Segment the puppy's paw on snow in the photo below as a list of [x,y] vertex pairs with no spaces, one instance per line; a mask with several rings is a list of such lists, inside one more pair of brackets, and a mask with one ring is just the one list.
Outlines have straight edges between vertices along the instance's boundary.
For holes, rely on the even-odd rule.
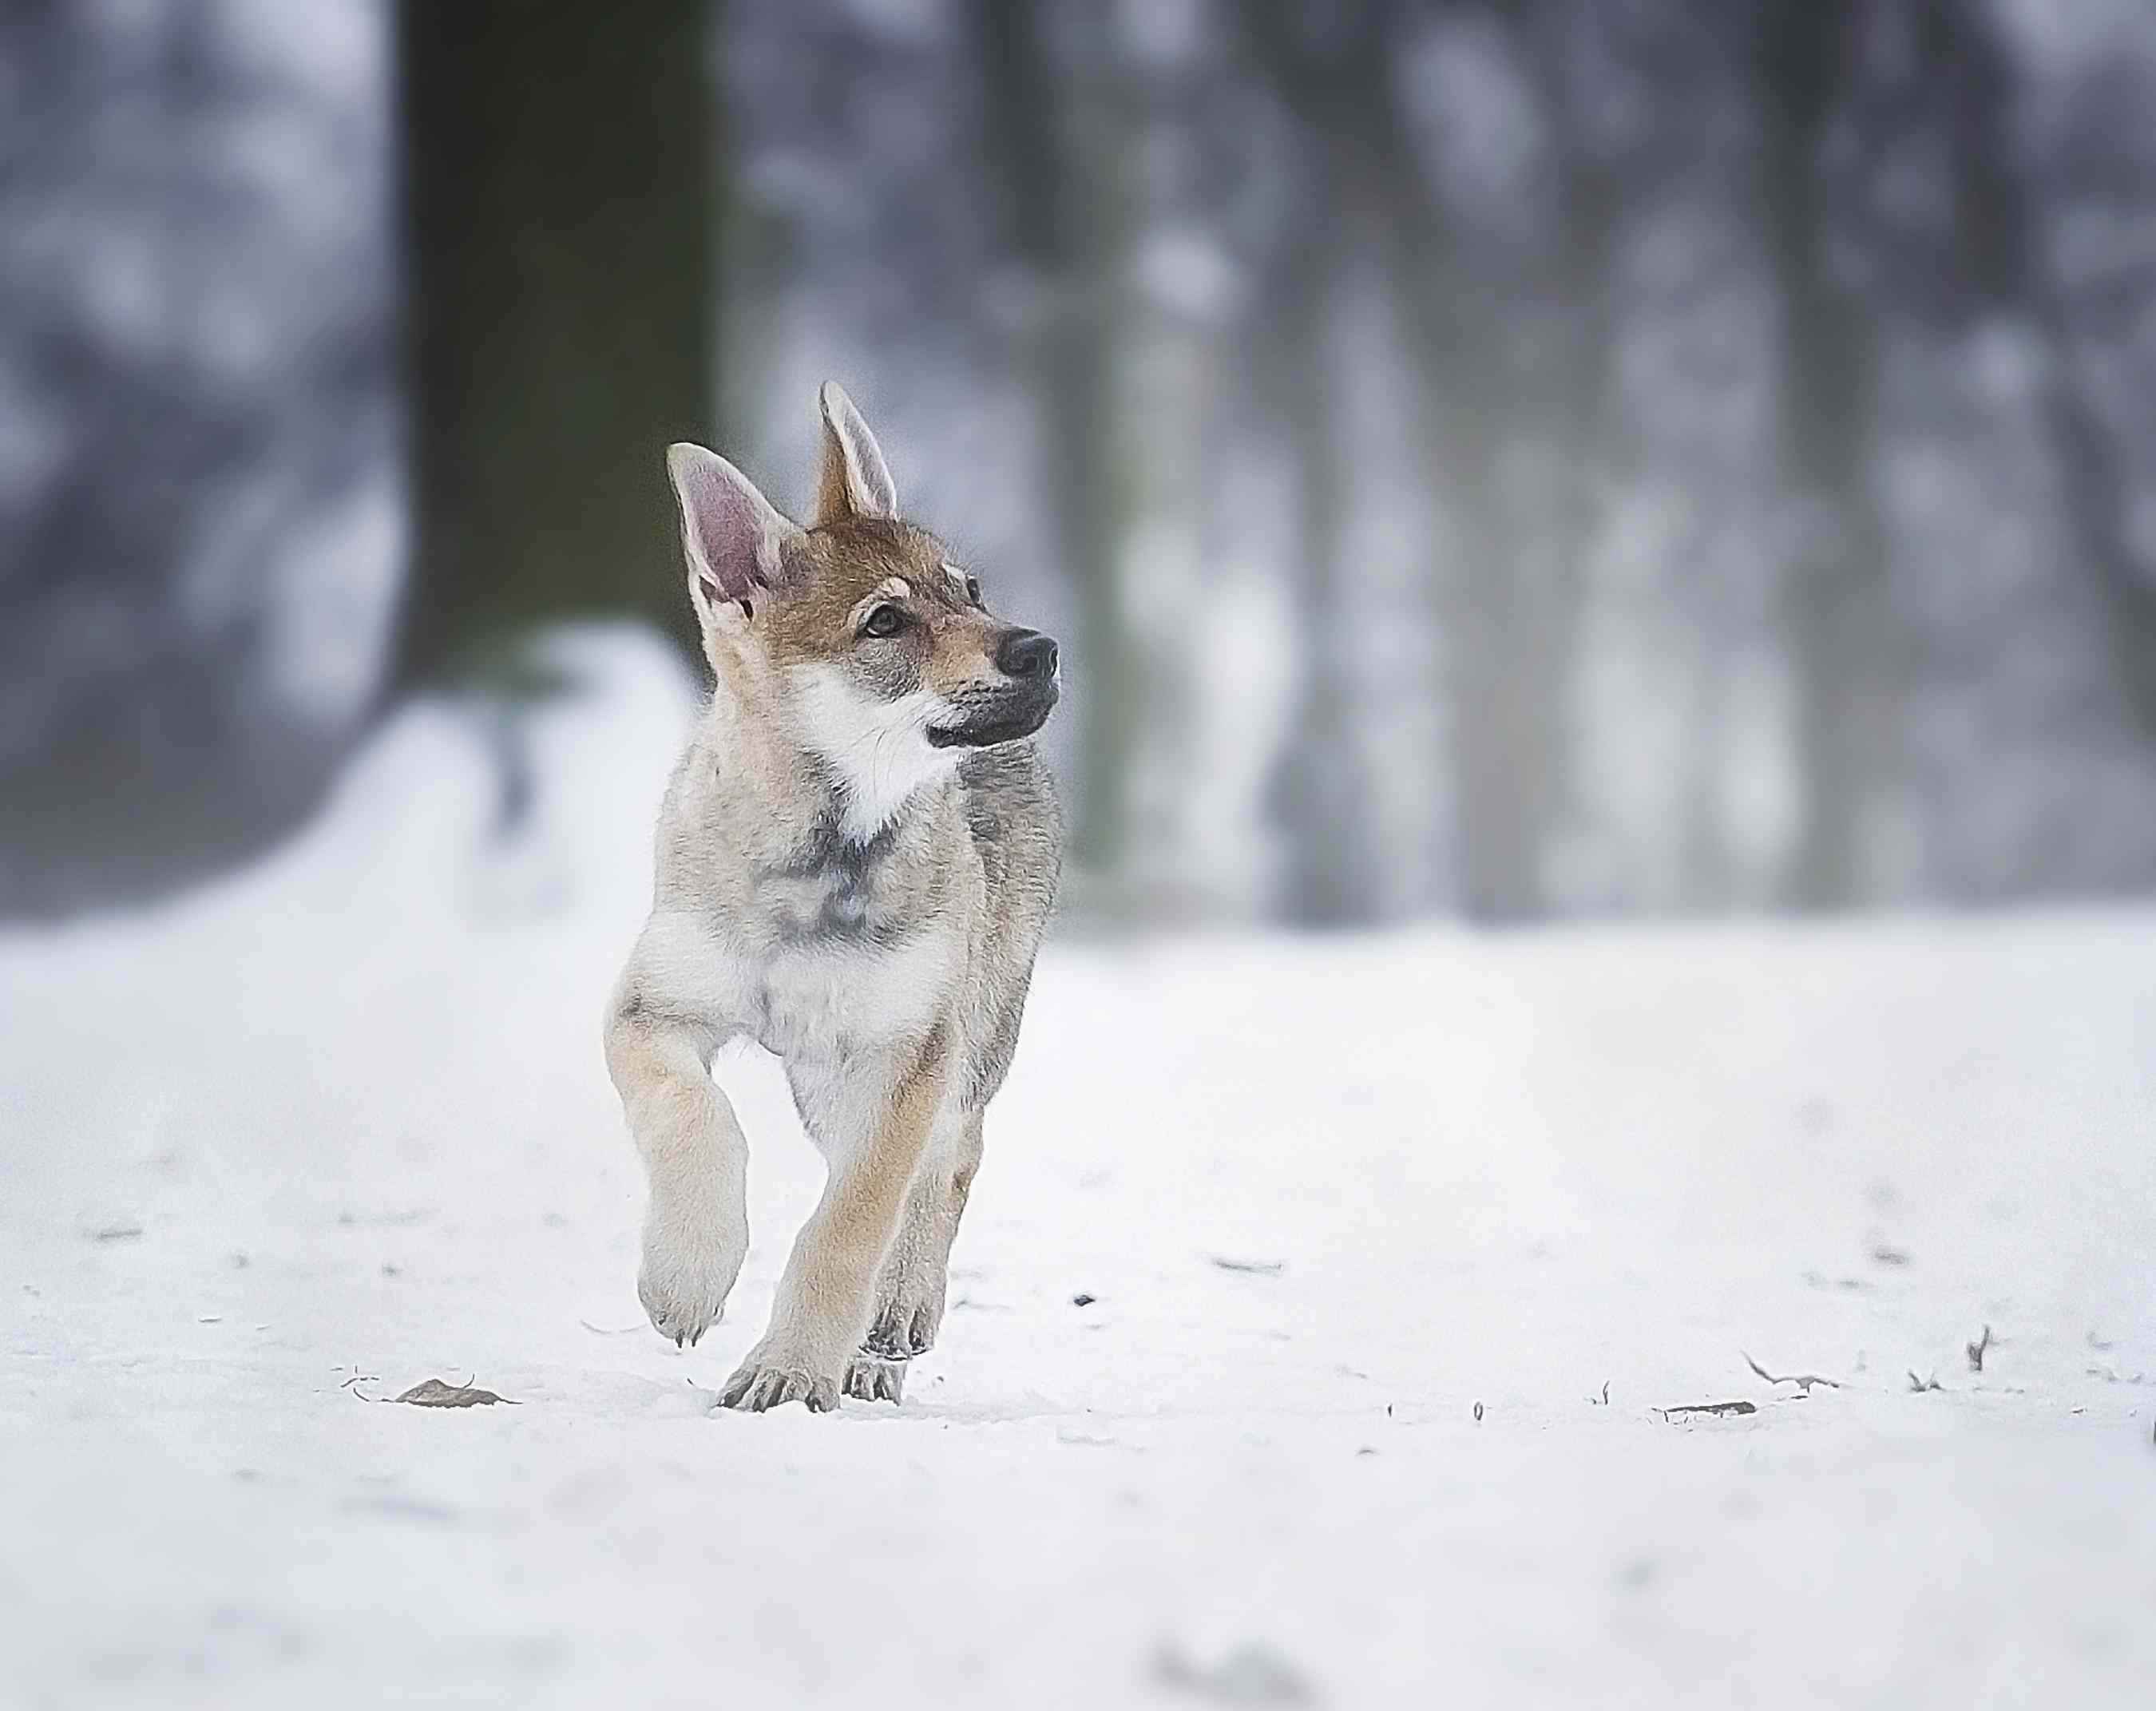
[[727,1381],[719,1396],[724,1407],[759,1413],[793,1401],[801,1401],[811,1412],[834,1411],[839,1406],[841,1382],[837,1375],[819,1375],[801,1366],[755,1351]]
[[844,1385],[844,1395],[865,1401],[886,1401],[896,1405],[901,1403],[907,1370],[905,1361],[887,1360],[865,1350],[850,1362]]
[[942,1311],[939,1291],[936,1300],[916,1299],[904,1293],[880,1303],[863,1346],[864,1354],[891,1362],[902,1362],[927,1351],[934,1344]]

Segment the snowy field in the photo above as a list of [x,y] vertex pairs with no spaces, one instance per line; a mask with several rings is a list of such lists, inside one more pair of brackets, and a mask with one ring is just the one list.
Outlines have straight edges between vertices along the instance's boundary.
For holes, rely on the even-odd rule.
[[[819,1171],[769,1062],[722,1061],[752,1137],[756,1246],[725,1323],[685,1353],[644,1327],[634,1291],[640,1184],[598,1051],[599,1009],[644,905],[648,824],[685,705],[630,638],[563,644],[603,692],[549,704],[536,729],[534,823],[509,841],[489,835],[490,761],[470,721],[423,710],[386,730],[311,832],[264,868],[162,909],[0,942],[0,1704],[66,1706],[2138,1705],[2156,1686],[2156,912],[1470,935],[1060,943],[1049,952],[956,1258],[955,1305],[905,1403],[746,1417],[711,1411],[715,1388],[756,1335]],[[486,1386],[516,1406],[435,1411],[382,1401],[430,1376]],[[1666,1417],[1660,1409],[1727,1401],[1753,1412]]]

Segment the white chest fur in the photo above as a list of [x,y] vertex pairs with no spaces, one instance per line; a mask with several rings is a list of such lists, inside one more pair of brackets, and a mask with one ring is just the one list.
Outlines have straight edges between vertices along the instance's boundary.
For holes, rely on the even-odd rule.
[[752,976],[753,1027],[760,1045],[793,1063],[829,1063],[925,1034],[947,1002],[957,971],[957,946],[945,934],[924,930],[886,947],[844,942],[808,944],[779,949]]

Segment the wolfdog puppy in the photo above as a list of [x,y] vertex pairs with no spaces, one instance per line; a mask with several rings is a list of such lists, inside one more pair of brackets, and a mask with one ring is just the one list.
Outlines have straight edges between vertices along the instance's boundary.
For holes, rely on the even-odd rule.
[[982,1153],[983,1112],[1005,1077],[1059,875],[1062,823],[1050,779],[1031,741],[1059,699],[1056,643],[989,615],[978,582],[932,535],[902,520],[885,457],[843,390],[826,384],[816,518],[806,529],[786,519],[726,460],[693,443],[669,448],[693,603],[716,690],[670,782],[657,826],[654,906],[613,992],[605,1022],[605,1058],[649,1180],[639,1293],[660,1334],[693,1343],[718,1317],[747,1253],[746,1143],[733,1109],[708,1073],[716,1048],[744,1036],[781,1058],[804,1126],[829,1165],[824,1195],[793,1245],[767,1330],[722,1388],[724,1405],[759,1411],[794,1400],[827,1411],[844,1395],[899,1401],[909,1360],[932,1346],[945,1309],[948,1255]]

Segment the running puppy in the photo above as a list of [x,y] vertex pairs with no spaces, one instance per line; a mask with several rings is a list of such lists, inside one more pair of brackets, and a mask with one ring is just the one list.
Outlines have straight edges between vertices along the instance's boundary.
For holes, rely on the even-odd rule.
[[667,460],[680,514],[690,597],[717,688],[668,790],[657,828],[654,908],[611,998],[604,1034],[607,1063],[649,1179],[639,1294],[661,1334],[694,1342],[718,1317],[747,1253],[744,1134],[708,1067],[721,1044],[746,1035],[781,1058],[805,1127],[829,1164],[822,1201],[795,1239],[766,1334],[723,1387],[724,1405],[759,1411],[796,1399],[824,1411],[847,1396],[899,1401],[909,1360],[932,1346],[945,1309],[948,1255],[982,1151],[982,1117],[1011,1062],[1035,954],[1052,907],[1060,866],[1061,820],[1050,776],[1030,741],[1059,699],[1056,643],[989,616],[977,582],[932,535],[902,520],[885,458],[851,400],[827,383],[816,518],[806,530],[784,518],[732,464],[693,443],[671,446]]

